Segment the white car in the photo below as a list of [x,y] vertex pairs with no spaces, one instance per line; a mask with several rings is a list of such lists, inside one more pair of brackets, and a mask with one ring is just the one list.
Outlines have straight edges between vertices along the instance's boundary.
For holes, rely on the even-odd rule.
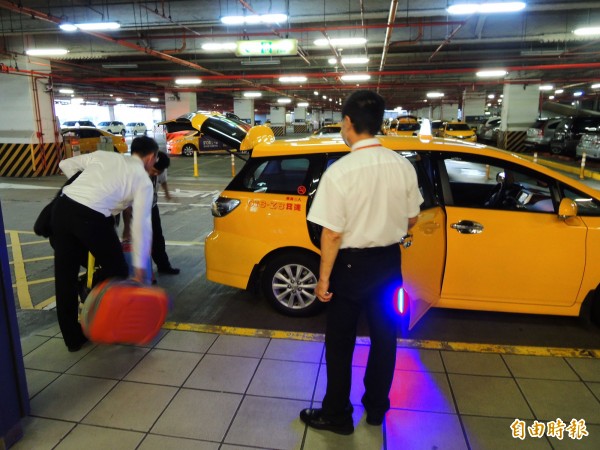
[[106,121],[98,123],[98,128],[113,134],[118,134],[125,135],[126,130],[123,122],[117,121]]
[[141,122],[131,122],[126,124],[126,133],[129,134],[136,135],[141,134],[145,135],[147,131],[147,128],[145,124]]

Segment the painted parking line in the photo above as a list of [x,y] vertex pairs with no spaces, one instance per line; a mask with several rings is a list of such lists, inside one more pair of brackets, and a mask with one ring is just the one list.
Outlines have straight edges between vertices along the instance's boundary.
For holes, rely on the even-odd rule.
[[[508,354],[513,355],[543,356],[579,358],[595,358],[600,359],[600,349],[562,348],[487,344],[459,342],[424,340],[397,339],[398,347],[414,349],[441,350],[461,352]],[[235,327],[201,324],[195,324],[175,322],[166,322],[162,328],[170,330],[198,332],[229,335],[235,335],[251,337],[259,337],[277,339],[287,339],[317,342],[325,342],[325,335],[317,333],[308,333]],[[370,343],[369,338],[358,337],[356,343],[366,345]]]
[[[538,158],[537,163],[545,166],[565,172],[578,175],[580,174],[581,168],[579,167],[575,167],[564,164],[546,159]],[[584,178],[590,178],[596,180],[600,180],[600,172],[594,170],[586,169],[584,171]],[[530,161],[534,160],[534,156],[519,154],[519,156]]]
[[26,273],[20,241],[19,232],[15,231],[9,231],[8,233],[10,237],[15,280],[15,285],[17,292],[18,301],[21,309],[33,309],[33,306],[28,286]]

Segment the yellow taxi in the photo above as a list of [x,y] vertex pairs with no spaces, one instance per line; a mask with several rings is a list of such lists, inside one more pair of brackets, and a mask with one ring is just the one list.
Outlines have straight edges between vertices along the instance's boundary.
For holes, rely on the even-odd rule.
[[200,134],[196,131],[185,131],[183,132],[167,134],[166,147],[168,155],[176,155],[191,156],[200,149]]
[[384,130],[384,134],[392,136],[416,136],[420,129],[420,125],[418,121],[417,117],[411,116],[400,116],[397,118],[392,120],[389,126]]
[[[591,311],[594,319],[600,322],[600,192],[578,181],[512,153],[479,144],[434,138],[429,135],[411,138],[378,136],[382,145],[407,157],[416,169],[424,202],[417,222],[402,246],[404,295],[397,299],[411,327],[431,306],[462,309],[573,316]],[[264,139],[252,128],[248,138],[236,137],[245,147],[252,146],[251,155],[243,167],[212,205],[214,228],[205,241],[206,275],[209,280],[242,289],[260,289],[268,301],[282,313],[299,316],[314,313],[322,305],[313,294],[318,275],[320,228],[305,219],[323,171],[350,151],[341,138],[311,138],[282,140]]]
[[477,142],[477,137],[475,132],[467,123],[458,121],[451,121],[444,124],[439,133],[440,137],[458,139],[470,142]]
[[112,147],[115,152],[124,153],[128,152],[128,147],[124,137],[120,135],[115,135],[103,130],[92,127],[82,126],[80,127],[67,127],[61,128],[61,133],[64,142],[68,142],[72,146],[78,145],[80,150],[81,154],[93,152],[104,145],[108,142],[108,148],[112,143]]
[[341,131],[341,123],[337,123],[335,124],[331,124],[325,125],[318,129],[313,132],[312,136],[317,137],[325,136],[340,135]]

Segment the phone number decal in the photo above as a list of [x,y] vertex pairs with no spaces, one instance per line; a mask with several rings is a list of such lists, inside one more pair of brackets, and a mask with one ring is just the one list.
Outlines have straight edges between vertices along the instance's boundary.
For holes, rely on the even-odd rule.
[[286,211],[294,211],[298,212],[302,211],[302,204],[298,202],[292,200],[296,199],[289,198],[284,201],[279,201],[269,200],[271,201],[253,199],[248,201],[248,205],[252,210],[263,209],[275,210]]

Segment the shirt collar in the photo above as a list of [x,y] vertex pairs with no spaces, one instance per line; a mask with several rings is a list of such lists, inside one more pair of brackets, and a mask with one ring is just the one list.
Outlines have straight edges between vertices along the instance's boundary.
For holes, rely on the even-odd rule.
[[377,138],[367,138],[369,139],[364,139],[354,143],[351,148],[351,151],[359,150],[360,149],[366,147],[381,146],[381,144]]

